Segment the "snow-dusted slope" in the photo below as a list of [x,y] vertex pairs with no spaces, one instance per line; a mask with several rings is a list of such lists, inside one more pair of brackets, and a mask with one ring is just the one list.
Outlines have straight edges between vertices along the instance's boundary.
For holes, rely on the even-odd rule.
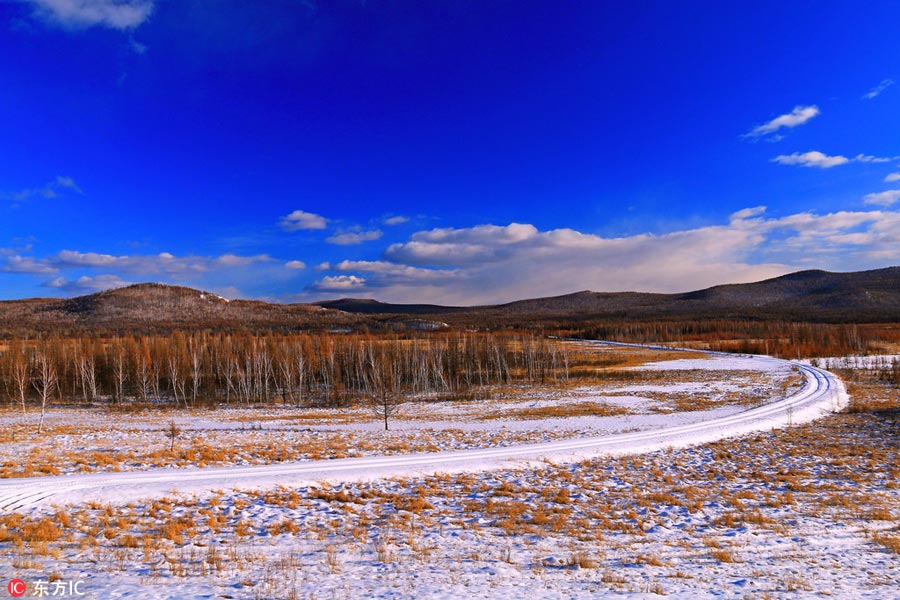
[[[845,406],[847,397],[843,384],[832,373],[810,366],[797,364],[807,382],[801,390],[784,399],[738,413],[702,422],[647,431],[558,441],[538,444],[451,452],[372,457],[246,467],[190,469],[159,469],[147,472],[85,474],[0,481],[0,509],[7,511],[52,505],[77,504],[92,501],[117,504],[179,492],[196,494],[233,488],[265,488],[283,485],[297,485],[320,481],[346,481],[442,472],[477,471],[518,466],[543,461],[571,461],[598,456],[640,453],[670,447],[680,447],[810,421]],[[778,359],[759,357],[743,357],[748,361],[774,361]]]

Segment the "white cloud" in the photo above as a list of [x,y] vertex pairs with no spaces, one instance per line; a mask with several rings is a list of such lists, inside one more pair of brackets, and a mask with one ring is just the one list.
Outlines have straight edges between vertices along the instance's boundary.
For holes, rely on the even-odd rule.
[[60,270],[46,263],[48,262],[26,256],[15,254],[4,256],[0,262],[0,271],[9,273],[30,274],[47,274],[56,273]]
[[382,230],[372,230],[370,231],[354,231],[338,233],[327,238],[326,242],[337,245],[354,245],[379,239],[383,236]]
[[730,222],[739,221],[756,217],[763,215],[767,209],[766,205],[742,209],[730,215]]
[[106,290],[128,286],[133,284],[114,275],[105,274],[94,276],[82,276],[74,280],[68,280],[63,277],[56,278],[45,283],[44,286],[60,290],[70,295],[85,294],[93,293]]
[[818,151],[810,151],[803,153],[795,153],[788,155],[780,155],[772,159],[772,162],[787,165],[797,165],[806,167],[826,169],[851,163],[887,163],[897,159],[899,157],[880,157],[869,155],[859,154],[850,158],[840,155],[830,156]]
[[870,163],[886,163],[896,159],[898,157],[879,157],[868,155],[859,154],[851,159],[853,162]]
[[35,16],[47,22],[69,29],[85,29],[96,26],[120,30],[128,30],[139,26],[149,18],[154,8],[154,0],[24,0],[34,7]]
[[0,192],[0,200],[9,200],[17,202],[26,201],[33,198],[54,199],[67,192],[80,194],[84,193],[71,177],[63,176],[57,176],[54,180],[40,187],[30,188],[9,192]]
[[795,153],[788,155],[780,155],[772,159],[772,162],[776,162],[784,165],[798,165],[806,167],[826,169],[849,163],[851,160],[844,156],[830,156],[818,151],[811,151],[804,153]]
[[338,276],[326,276],[316,282],[309,287],[310,291],[329,292],[337,292],[358,291],[366,286],[366,279],[364,278],[352,275],[340,275]]
[[885,206],[885,207],[893,205],[900,200],[900,190],[890,190],[881,192],[868,194],[863,197],[864,203],[870,205]]
[[233,254],[224,254],[217,257],[195,256],[185,256],[179,257],[167,252],[151,255],[114,255],[92,252],[83,252],[71,250],[63,250],[48,258],[32,260],[55,271],[69,269],[114,269],[132,274],[145,275],[163,274],[180,276],[203,273],[218,270],[245,267],[258,263],[267,263],[275,261],[270,256],[263,254],[248,256],[241,256]]
[[778,116],[767,122],[756,127],[744,136],[746,137],[760,137],[772,134],[783,128],[793,128],[803,124],[820,114],[819,108],[815,105],[797,106],[789,113]]
[[[107,267],[118,263],[121,265],[131,260],[130,256],[116,256],[91,252],[84,253],[76,251],[64,250],[57,254],[54,262],[59,266],[64,267]],[[173,255],[165,254],[162,258],[169,258]]]
[[301,270],[306,268],[306,264],[302,261],[298,260],[292,260],[285,263],[285,268],[293,270]]
[[385,218],[382,222],[386,225],[391,226],[402,224],[407,222],[411,219],[405,216],[394,216]]
[[891,173],[887,175],[884,179],[884,182],[889,183],[900,181],[900,172],[894,172],[896,173]]
[[254,263],[265,262],[271,262],[273,259],[266,254],[262,254],[249,256],[240,256],[232,254],[224,254],[211,261],[211,267],[240,267],[247,266]]
[[300,210],[296,210],[280,219],[281,228],[287,231],[312,230],[321,230],[327,228],[328,219],[320,215]]
[[883,79],[878,85],[873,88],[868,92],[862,96],[862,99],[873,99],[880,95],[882,92],[895,83],[892,79]]

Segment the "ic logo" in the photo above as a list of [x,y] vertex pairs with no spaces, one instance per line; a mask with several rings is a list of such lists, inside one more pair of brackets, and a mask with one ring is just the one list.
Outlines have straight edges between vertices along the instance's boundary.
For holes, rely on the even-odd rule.
[[26,591],[27,587],[26,583],[20,579],[14,579],[8,582],[8,590],[9,594],[13,597],[20,597],[24,595]]

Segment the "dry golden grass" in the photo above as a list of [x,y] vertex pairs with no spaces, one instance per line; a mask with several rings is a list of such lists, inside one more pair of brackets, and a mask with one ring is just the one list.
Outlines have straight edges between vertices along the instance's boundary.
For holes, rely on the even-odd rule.
[[726,563],[736,563],[741,562],[737,555],[731,549],[718,548],[710,551],[710,556],[719,562]]
[[873,541],[880,546],[892,553],[900,555],[900,535],[885,533],[875,533],[873,536]]
[[557,418],[591,416],[614,416],[628,414],[629,410],[623,407],[597,402],[577,402],[573,403],[564,403],[552,406],[518,408],[510,411],[488,412],[481,417],[488,420],[510,418],[526,420],[532,420],[548,418]]

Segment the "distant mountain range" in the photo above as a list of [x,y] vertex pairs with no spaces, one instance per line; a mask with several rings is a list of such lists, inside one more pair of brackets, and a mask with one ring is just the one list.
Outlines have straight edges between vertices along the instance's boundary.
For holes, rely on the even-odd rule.
[[79,332],[113,333],[166,332],[178,329],[289,331],[313,329],[430,329],[445,323],[469,327],[498,326],[570,325],[600,320],[770,319],[827,322],[900,322],[900,266],[877,270],[848,273],[803,271],[755,283],[723,285],[688,293],[668,294],[626,292],[608,293],[585,291],[553,297],[523,300],[499,305],[462,307],[421,304],[388,304],[369,299],[345,299],[307,304],[279,304],[242,300],[227,300],[210,293],[183,287],[146,283],[69,299],[33,299],[0,302],[0,335],[28,335],[53,332],[64,334]]
[[524,300],[489,306],[461,307],[409,304],[390,304],[369,300],[346,299],[316,303],[321,306],[343,311],[371,315],[398,314],[437,317],[463,323],[473,323],[485,318],[490,322],[512,322],[530,318],[572,320],[611,319],[637,320],[658,319],[712,318],[780,319],[845,322],[900,322],[900,266],[883,269],[848,273],[834,273],[818,270],[803,271],[755,283],[723,285],[692,292],[672,294],[626,292],[611,293],[584,291],[559,296]]

